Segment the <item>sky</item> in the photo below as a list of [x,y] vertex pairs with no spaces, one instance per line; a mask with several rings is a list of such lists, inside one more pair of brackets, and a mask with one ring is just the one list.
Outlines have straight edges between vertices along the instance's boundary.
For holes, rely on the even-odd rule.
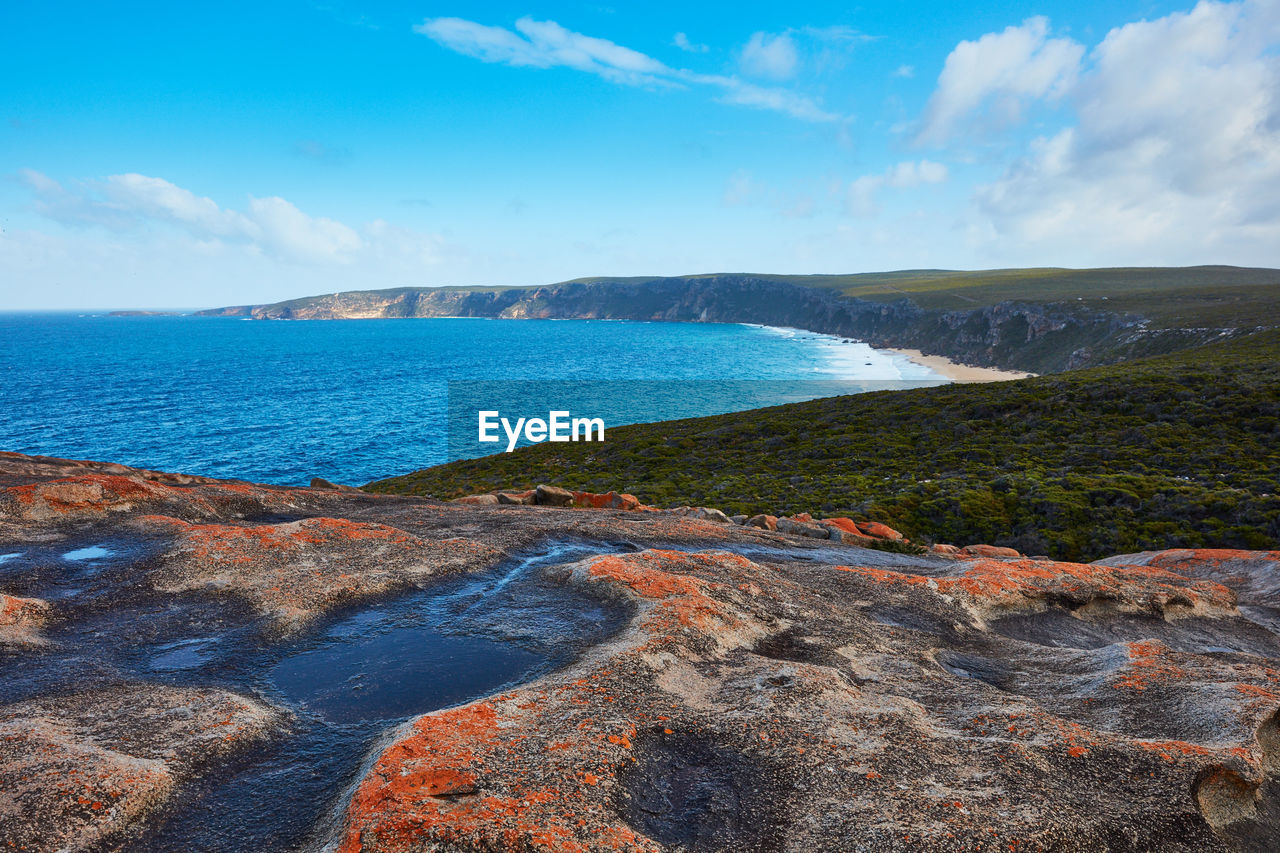
[[921,268],[1226,264],[1280,267],[1280,0],[1214,3],[1047,0],[1040,2],[729,3],[373,2],[70,3],[47,0],[0,9],[0,310],[203,307],[264,302],[331,291],[404,286],[538,284],[591,275],[668,275],[708,272],[844,273]]

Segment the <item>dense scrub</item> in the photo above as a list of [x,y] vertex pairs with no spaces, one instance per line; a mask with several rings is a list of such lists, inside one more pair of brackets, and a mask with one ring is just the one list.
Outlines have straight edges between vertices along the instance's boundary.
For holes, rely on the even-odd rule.
[[731,512],[855,514],[883,521],[917,539],[958,543],[989,542],[1064,559],[1091,559],[1120,552],[1186,546],[1279,548],[1280,538],[1280,332],[1269,332],[1176,354],[1015,382],[950,386],[833,398],[727,415],[610,429],[606,444],[543,444],[511,453],[453,463],[370,484],[369,491],[426,494],[447,498],[478,491],[547,482],[600,491],[623,489],[654,505],[710,505]]

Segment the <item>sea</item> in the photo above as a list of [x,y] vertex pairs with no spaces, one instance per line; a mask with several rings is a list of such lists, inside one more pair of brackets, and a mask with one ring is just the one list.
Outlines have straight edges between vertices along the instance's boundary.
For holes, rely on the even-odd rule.
[[938,384],[947,380],[900,355],[841,338],[799,330],[750,325],[589,320],[397,319],[349,321],[272,321],[196,316],[119,316],[79,313],[0,314],[0,450],[117,462],[133,466],[286,485],[305,485],[315,476],[354,486],[458,458],[502,451],[502,445],[465,446],[449,435],[473,432],[477,407],[528,417],[540,406],[603,419],[608,427],[723,413],[839,394]]

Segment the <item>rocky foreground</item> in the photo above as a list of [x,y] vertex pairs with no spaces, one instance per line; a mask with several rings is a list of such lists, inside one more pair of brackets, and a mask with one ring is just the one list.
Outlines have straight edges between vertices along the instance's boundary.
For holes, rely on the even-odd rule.
[[[95,632],[76,629],[118,615],[198,607],[206,634],[248,624],[261,645],[304,642],[335,616],[499,567],[550,541],[583,543],[589,556],[541,566],[542,581],[625,609],[621,628],[551,673],[450,708],[427,708],[379,736],[352,774],[327,780],[334,807],[296,846],[344,851],[633,850],[1270,851],[1280,836],[1280,552],[1178,551],[1124,555],[1086,566],[984,552],[905,554],[882,547],[889,534],[855,520],[728,523],[710,513],[647,511],[616,495],[588,508],[491,501],[449,504],[330,488],[291,489],[179,476],[100,464],[0,454],[0,666],[8,699],[0,709],[0,848],[26,850],[144,849],[206,796],[211,778],[234,778],[308,713],[270,693],[230,689],[216,678],[180,683],[100,666],[74,678],[21,678]],[[75,568],[97,543],[126,556],[98,572]],[[226,840],[205,849],[252,849]]]

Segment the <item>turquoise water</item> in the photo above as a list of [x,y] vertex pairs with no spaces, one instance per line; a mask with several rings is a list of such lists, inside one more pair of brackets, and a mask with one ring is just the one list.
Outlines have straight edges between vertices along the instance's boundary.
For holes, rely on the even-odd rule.
[[[130,465],[283,484],[305,484],[314,475],[353,485],[447,461],[446,394],[449,381],[608,380],[620,383],[605,416],[609,426],[743,409],[836,392],[799,384],[816,380],[859,380],[856,390],[887,382],[938,378],[896,355],[813,333],[740,325],[593,321],[437,319],[273,322],[209,317],[117,317],[64,314],[0,315],[0,450],[114,461]],[[679,393],[658,402],[626,390],[628,380],[774,380],[755,394]]]

